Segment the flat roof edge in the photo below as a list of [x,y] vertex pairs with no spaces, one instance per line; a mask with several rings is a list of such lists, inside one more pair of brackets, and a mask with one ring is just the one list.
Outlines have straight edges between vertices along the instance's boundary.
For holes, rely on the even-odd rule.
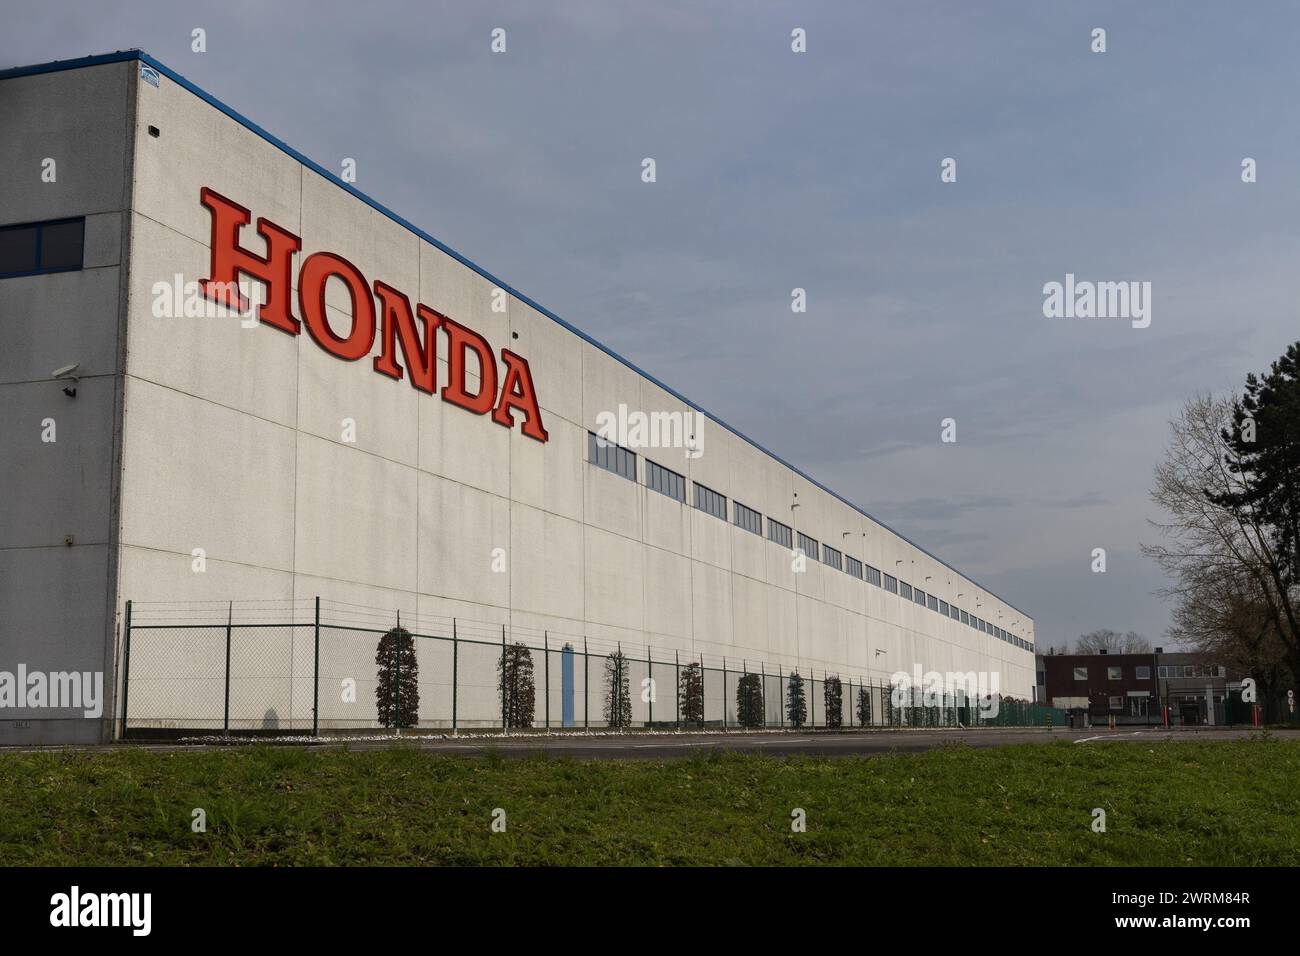
[[588,334],[579,329],[385,206],[357,189],[141,49],[128,50],[0,70],[1,80],[135,60],[145,63],[307,167],[383,215],[431,244],[506,292],[598,349],[766,455],[812,485],[876,524],[1031,620],[1033,616],[1019,608],[955,567],[754,440]]

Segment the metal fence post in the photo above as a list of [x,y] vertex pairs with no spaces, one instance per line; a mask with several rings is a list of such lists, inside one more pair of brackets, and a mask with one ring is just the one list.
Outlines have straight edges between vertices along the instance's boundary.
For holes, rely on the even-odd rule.
[[700,659],[701,672],[700,673],[700,685],[701,697],[700,726],[702,730],[705,727],[707,714],[707,703],[705,673],[704,663],[702,653]]
[[[318,595],[315,599],[314,630],[314,658],[313,681],[313,717],[312,736],[318,736],[319,679],[320,622],[320,599]],[[226,672],[229,676],[229,666]]]
[[653,664],[651,648],[647,644],[647,660],[649,684],[648,685],[649,694],[648,705],[647,729],[652,728],[653,720],[653,705],[656,688],[653,675]]
[[727,672],[726,659],[724,655],[723,659],[722,676],[722,720],[724,732],[727,728],[727,717],[726,713],[727,699]]
[[400,661],[401,651],[401,636],[400,611],[397,611],[397,625],[394,635],[395,639],[394,643],[396,664],[395,669],[395,708],[394,723],[395,731],[400,735],[401,723],[400,701],[401,681]]
[[124,638],[123,679],[122,704],[122,738],[125,739],[127,730],[130,655],[131,633],[132,601],[128,600],[125,607]]
[[585,636],[584,637],[584,730],[589,730],[589,661],[587,643]]
[[233,604],[231,600],[228,604],[228,619],[225,636],[225,670],[224,693],[223,732],[228,734],[229,728],[231,657],[231,648]]
[[503,622],[502,629],[502,648],[501,671],[502,713],[502,727],[503,735],[507,730],[507,690],[508,678],[507,671],[506,626]]
[[544,666],[545,728],[549,730],[550,721],[549,718],[549,647],[548,632],[544,630]]
[[765,662],[760,661],[760,675],[762,692],[760,697],[762,709],[762,728],[766,729],[766,689]]
[[453,661],[452,684],[452,728],[453,734],[457,733],[458,656],[458,646],[457,623],[453,617]]

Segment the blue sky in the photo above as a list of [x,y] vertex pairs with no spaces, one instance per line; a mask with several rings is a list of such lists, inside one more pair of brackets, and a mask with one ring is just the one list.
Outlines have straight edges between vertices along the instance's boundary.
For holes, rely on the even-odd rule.
[[[601,2],[100,4],[1,0],[0,66],[141,47],[330,169],[354,156],[360,188],[1035,616],[1040,646],[1104,626],[1159,637],[1169,622],[1158,571],[1137,549],[1153,537],[1148,489],[1172,414],[1194,392],[1233,390],[1296,340],[1300,194],[1296,7],[1283,3],[631,3]],[[1152,282],[1152,324],[1044,318],[1042,285],[1065,277]],[[791,288],[807,289],[808,313],[790,312]],[[939,443],[942,418],[957,419],[958,442]],[[1090,573],[1094,547],[1108,549],[1108,573]],[[508,53],[489,52],[492,28],[506,29]],[[957,183],[940,183],[939,162],[957,159]],[[807,30],[808,53],[791,53],[790,30]],[[1258,183],[1241,183],[1242,158],[1258,161]],[[658,182],[641,183],[642,158],[656,158]],[[1107,53],[1089,51],[1094,27],[1107,30]],[[207,30],[207,53],[190,51],[193,28]]]

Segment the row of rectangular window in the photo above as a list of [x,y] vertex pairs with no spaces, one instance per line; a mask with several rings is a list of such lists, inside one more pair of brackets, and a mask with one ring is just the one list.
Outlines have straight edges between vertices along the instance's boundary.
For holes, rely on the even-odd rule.
[[[1226,670],[1223,666],[1183,665],[1159,665],[1158,670],[1159,679],[1174,679],[1212,677],[1226,677]],[[1107,666],[1107,681],[1119,681],[1123,679],[1123,666]],[[1151,666],[1134,666],[1134,680],[1149,680],[1151,675]],[[1073,668],[1074,681],[1085,681],[1089,679],[1087,666]]]
[[[1033,645],[951,605],[924,591],[849,556],[846,568],[842,552],[823,545],[800,531],[797,535],[799,549],[807,556],[837,570],[841,570],[912,602],[1027,650],[1033,650]],[[588,456],[590,463],[636,482],[636,453],[589,432]],[[687,478],[647,459],[646,482],[648,487],[685,504]],[[727,497],[696,482],[694,486],[694,507],[725,521],[727,517]],[[738,502],[733,502],[733,523],[762,537],[762,514]],[[791,527],[768,517],[768,539],[787,549],[792,548],[796,534]]]
[[663,467],[654,462],[647,459],[646,464],[646,486],[682,503],[686,502],[686,480],[684,476]]
[[762,515],[737,501],[733,501],[734,524],[761,537],[762,533]]
[[727,499],[718,493],[696,482],[694,486],[695,492],[695,507],[725,521],[727,517]]
[[637,481],[636,454],[589,431],[588,436],[588,461],[597,466],[635,482]]

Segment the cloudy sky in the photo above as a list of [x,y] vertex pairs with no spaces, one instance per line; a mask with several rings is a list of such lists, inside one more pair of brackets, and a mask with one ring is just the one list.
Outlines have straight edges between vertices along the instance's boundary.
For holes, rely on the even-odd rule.
[[[1044,647],[1101,626],[1159,637],[1169,622],[1158,571],[1137,550],[1153,537],[1148,489],[1172,414],[1193,392],[1234,390],[1299,337],[1300,75],[1294,48],[1300,14],[1292,3],[920,2],[418,2],[0,3],[0,67],[141,47],[328,168],[356,157],[360,188],[1033,615]],[[1152,282],[1152,323],[1043,317],[1043,285],[1066,277]],[[1091,550],[1107,549],[1107,574],[1090,573]],[[957,443],[940,443],[940,421],[957,419]],[[792,288],[807,289],[808,312],[791,313]],[[1258,183],[1241,182],[1242,158],[1257,160]],[[957,182],[940,182],[940,161],[957,160]],[[641,182],[642,158],[656,159],[658,182]],[[507,53],[491,53],[490,32],[505,29]],[[806,30],[807,53],[791,52],[792,29]],[[1091,53],[1093,29],[1106,29],[1106,53]],[[207,52],[191,52],[193,29],[206,29]]]

